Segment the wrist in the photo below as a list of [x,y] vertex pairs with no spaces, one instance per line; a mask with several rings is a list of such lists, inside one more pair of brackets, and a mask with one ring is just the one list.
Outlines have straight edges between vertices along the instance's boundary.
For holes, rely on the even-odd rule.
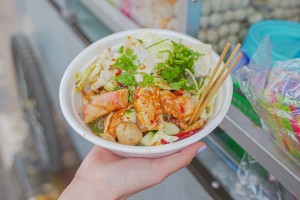
[[76,200],[80,200],[84,199],[89,200],[96,200],[103,199],[110,200],[114,200],[119,199],[117,195],[112,193],[111,190],[106,188],[104,184],[101,186],[97,185],[97,188],[93,183],[89,181],[81,180],[74,179],[64,191],[60,197],[59,200],[70,200],[68,199]]

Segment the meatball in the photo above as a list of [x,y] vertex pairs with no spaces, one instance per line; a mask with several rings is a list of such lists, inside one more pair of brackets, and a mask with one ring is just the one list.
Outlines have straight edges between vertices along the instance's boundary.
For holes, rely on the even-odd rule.
[[119,143],[133,146],[138,144],[142,139],[143,135],[143,133],[138,126],[134,123],[121,123],[117,126],[116,130],[116,134],[119,141]]

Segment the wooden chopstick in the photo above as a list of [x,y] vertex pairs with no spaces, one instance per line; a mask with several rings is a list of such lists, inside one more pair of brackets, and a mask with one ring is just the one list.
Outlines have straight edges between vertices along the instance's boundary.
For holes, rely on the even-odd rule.
[[216,75],[223,60],[229,49],[231,44],[229,43],[227,43],[225,47],[217,64],[215,68],[207,85],[204,89],[204,90],[196,107],[191,118],[190,119],[188,123],[188,125],[191,125],[195,119],[196,114],[198,111],[203,101],[211,87],[215,76]]
[[220,80],[225,71],[231,62],[233,58],[239,49],[241,45],[239,44],[237,44],[237,45],[232,52],[230,56],[223,67],[221,71],[218,75],[217,79],[215,80],[211,89],[212,90],[213,88]]
[[242,55],[240,52],[230,67],[227,71],[225,75],[222,78],[220,82],[215,84],[216,85],[208,95],[204,102],[203,103],[200,107],[199,111],[197,112],[196,117],[200,117],[202,113],[207,106],[209,102],[210,102],[217,92],[226,79],[233,69],[241,57]]
[[200,117],[202,113],[216,93],[228,76],[239,60],[242,55],[243,54],[238,54],[238,55],[227,71],[225,75],[223,75],[223,74],[227,68],[227,67],[231,62],[231,61],[239,49],[241,45],[239,44],[237,45],[231,54],[226,63],[223,67],[221,71],[218,75],[215,81],[214,82],[214,77],[219,68],[219,67],[225,56],[229,48],[227,47],[228,43],[224,49],[210,80],[201,96],[201,98],[198,103],[188,124],[189,125],[188,129],[190,129],[193,125]]
[[194,130],[198,128],[204,127],[203,126],[205,122],[205,120],[203,119],[197,119],[199,120],[195,120],[197,121],[195,122],[187,128],[186,127],[185,131]]

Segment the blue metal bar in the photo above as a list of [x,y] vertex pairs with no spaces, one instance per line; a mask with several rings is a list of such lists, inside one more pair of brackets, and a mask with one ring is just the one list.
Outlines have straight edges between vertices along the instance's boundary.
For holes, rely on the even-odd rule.
[[189,0],[188,2],[187,19],[187,28],[186,33],[191,36],[196,37],[198,36],[199,27],[200,13],[200,7],[202,3],[202,0]]

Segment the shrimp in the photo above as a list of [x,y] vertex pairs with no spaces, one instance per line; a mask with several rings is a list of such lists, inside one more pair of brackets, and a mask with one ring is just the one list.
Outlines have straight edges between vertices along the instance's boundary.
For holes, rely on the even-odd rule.
[[159,99],[159,88],[157,87],[137,87],[135,91],[133,99],[134,103],[134,105],[137,115],[137,124],[143,132],[151,130],[158,130],[159,128],[159,122],[162,118],[162,114]]
[[178,96],[174,94],[167,90],[161,90],[160,93],[160,102],[163,113],[163,114],[167,114],[171,115],[177,119],[181,121],[187,121],[191,116],[195,107],[191,99],[183,95],[182,96]]
[[85,123],[89,123],[97,119],[98,118],[118,109],[126,107],[128,104],[128,96],[129,94],[127,89],[116,90],[118,91],[108,92],[100,95],[94,99],[89,103],[83,106],[82,110],[84,115],[84,119]]

